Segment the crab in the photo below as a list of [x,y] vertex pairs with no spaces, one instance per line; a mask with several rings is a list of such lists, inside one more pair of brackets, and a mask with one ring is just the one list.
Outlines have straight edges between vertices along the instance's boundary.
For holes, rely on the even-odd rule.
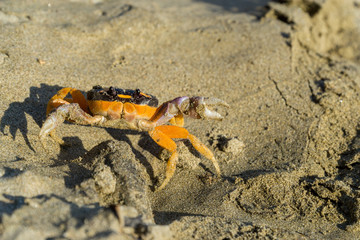
[[[163,148],[169,151],[171,155],[167,162],[165,178],[161,185],[157,189],[157,191],[162,190],[169,182],[175,172],[178,159],[177,146],[173,139],[188,139],[197,151],[211,161],[215,168],[217,176],[221,176],[220,167],[211,150],[206,147],[198,138],[191,134],[183,127],[184,123],[184,115],[197,119],[203,119],[222,120],[223,118],[219,113],[212,109],[212,107],[228,107],[227,103],[217,98],[195,97],[184,96],[175,98],[162,104],[158,107],[158,99],[152,95],[144,93],[138,89],[134,90],[116,88],[114,87],[104,88],[100,86],[94,86],[91,90],[87,92],[86,97],[79,90],[72,88],[64,88],[58,91],[49,101],[47,107],[47,117],[41,128],[39,135],[41,142],[46,149],[45,141],[49,134],[58,144],[64,144],[63,140],[59,138],[55,135],[55,129],[62,124],[65,120],[82,125],[92,125],[106,127],[125,129],[132,129],[142,131],[146,131],[155,142]],[[69,93],[72,98],[66,98]]]

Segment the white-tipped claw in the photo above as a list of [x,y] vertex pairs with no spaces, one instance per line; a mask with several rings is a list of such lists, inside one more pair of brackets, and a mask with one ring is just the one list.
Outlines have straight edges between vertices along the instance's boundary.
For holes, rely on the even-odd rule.
[[229,107],[229,105],[224,101],[220,99],[214,98],[195,97],[191,97],[193,98],[190,98],[190,102],[188,112],[190,117],[198,118],[216,120],[222,120],[223,118],[221,114],[212,109],[220,106],[225,107]]
[[205,107],[205,109],[203,113],[201,114],[207,119],[217,120],[221,120],[223,119],[222,115],[215,111],[209,110],[209,109]]

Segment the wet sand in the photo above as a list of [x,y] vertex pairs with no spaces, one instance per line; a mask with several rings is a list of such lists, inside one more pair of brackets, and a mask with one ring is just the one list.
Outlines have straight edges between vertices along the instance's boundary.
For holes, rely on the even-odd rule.
[[[345,0],[272,2],[266,1],[183,1],[174,3],[166,0],[125,2],[121,1],[8,1],[0,2],[0,148],[0,234],[3,239],[186,239],[358,239],[360,235],[359,151],[360,143],[360,80],[359,7],[356,1]],[[49,136],[45,150],[38,139],[39,131],[45,119],[47,102],[62,87],[74,87],[85,93],[96,85],[142,90],[156,96],[161,103],[179,96],[205,96],[224,99],[231,107],[222,111],[226,119],[219,121],[186,119],[185,127],[213,151],[222,171],[222,179],[216,178],[214,166],[186,141],[177,140],[179,160],[175,174],[166,188],[157,192],[153,190],[163,181],[168,153],[156,144],[146,132],[65,124],[58,128],[57,133],[67,144],[59,147]]]

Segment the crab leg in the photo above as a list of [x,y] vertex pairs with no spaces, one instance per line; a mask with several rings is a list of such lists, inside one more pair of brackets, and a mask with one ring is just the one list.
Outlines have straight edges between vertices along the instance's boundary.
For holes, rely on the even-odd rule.
[[[54,140],[60,144],[64,143],[62,139],[58,138],[55,133],[55,128],[64,122],[66,119],[76,121],[82,121],[86,124],[91,124],[94,122],[99,121],[97,118],[93,119],[88,113],[88,105],[86,100],[83,94],[79,90],[72,88],[63,88],[56,93],[49,101],[47,107],[47,111],[46,115],[48,116],[43,125],[41,129],[39,134],[40,140],[45,147],[43,139],[49,134]],[[70,93],[72,98],[65,98]]]
[[168,150],[171,154],[170,158],[168,159],[165,176],[165,179],[161,185],[157,190],[158,191],[164,188],[168,183],[174,174],[175,171],[178,158],[178,154],[176,150],[177,146],[175,142],[169,137],[158,129],[155,129],[151,131],[150,130],[149,134],[154,141],[159,145],[164,148]]
[[[88,113],[88,105],[86,100],[83,94],[79,90],[72,88],[64,88],[60,90],[59,90],[56,95],[53,96],[49,101],[47,107],[47,111],[46,115],[49,115],[50,112],[62,105],[70,103],[78,103],[83,110]],[[70,93],[72,97],[73,98],[64,98]]]
[[56,141],[60,144],[64,143],[55,135],[55,129],[60,125],[66,120],[72,121],[78,124],[85,125],[89,124],[90,125],[96,124],[100,124],[105,121],[105,117],[98,115],[92,116],[87,113],[82,109],[78,103],[68,103],[60,106],[53,112],[49,114],[42,127],[39,136],[41,141],[44,146],[44,140],[47,135],[50,135]]
[[216,172],[219,177],[221,174],[219,166],[213,154],[204,144],[200,142],[200,140],[193,135],[189,133],[186,129],[181,127],[170,125],[163,125],[157,127],[152,131],[150,131],[150,135],[157,144],[170,151],[171,155],[168,161],[166,171],[165,180],[158,189],[159,190],[163,189],[171,179],[175,171],[178,158],[178,155],[176,149],[177,148],[176,143],[171,138],[176,138],[189,139],[194,148],[207,158],[213,162]]

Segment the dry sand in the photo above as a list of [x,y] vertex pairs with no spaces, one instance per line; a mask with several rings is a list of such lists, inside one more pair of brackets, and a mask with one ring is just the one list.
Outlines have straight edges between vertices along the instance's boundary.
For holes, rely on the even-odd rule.
[[[0,2],[0,148],[0,233],[2,239],[161,239],[360,239],[360,233],[360,152],[360,77],[360,17],[359,2],[354,0],[293,0],[273,2],[240,0],[236,1],[199,0],[171,1],[166,0],[125,2],[108,0],[38,1],[5,0]],[[163,179],[168,155],[145,134],[132,131],[65,124],[59,127],[58,134],[68,145],[60,148],[49,138],[46,152],[37,138],[44,119],[47,101],[62,87],[75,87],[85,92],[95,85],[114,86],[133,89],[138,88],[157,97],[162,102],[181,96],[209,96],[223,99],[231,106],[222,122],[187,119],[185,126],[214,152],[223,174],[223,179],[215,179],[212,163],[202,157],[185,141],[177,141],[179,149],[179,163],[174,177],[165,189],[159,192],[152,191]]]

